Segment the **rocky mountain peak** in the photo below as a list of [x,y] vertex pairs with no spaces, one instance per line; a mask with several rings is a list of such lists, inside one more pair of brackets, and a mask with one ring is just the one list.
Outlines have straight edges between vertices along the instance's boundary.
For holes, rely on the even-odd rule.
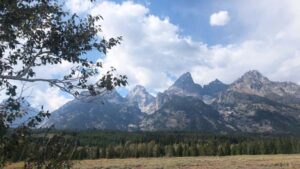
[[225,84],[218,79],[215,79],[215,80],[210,82],[208,85],[222,85]]
[[183,74],[175,81],[174,86],[178,86],[179,87],[184,86],[188,84],[194,84],[194,82],[190,72],[187,72]]
[[136,85],[130,92],[129,90],[129,95],[140,93],[148,93],[145,87],[141,85]]
[[229,90],[234,91],[241,93],[245,93],[253,95],[257,95],[262,97],[266,97],[271,100],[287,104],[298,104],[300,103],[300,99],[299,95],[300,91],[300,86],[292,83],[282,82],[275,82],[270,80],[257,71],[250,71],[246,73],[240,78],[232,84],[230,85]]
[[100,96],[86,97],[73,100],[51,114],[51,118],[42,126],[46,127],[54,125],[58,128],[69,128],[82,129],[91,128],[121,130],[184,130],[238,132],[272,132],[276,133],[295,132],[299,133],[300,125],[300,86],[296,84],[287,82],[274,82],[269,80],[257,71],[249,71],[233,83],[229,85],[223,83],[217,79],[202,87],[198,84],[194,82],[190,73],[185,73],[170,87],[165,91],[157,94],[156,98],[147,92],[146,88],[139,85],[134,87],[125,98],[121,96],[114,90],[106,93]]
[[238,80],[248,81],[246,82],[253,81],[257,81],[264,82],[269,81],[268,78],[264,77],[259,71],[255,70],[251,70],[247,72]]
[[259,72],[255,70],[252,70],[247,72],[236,81],[230,85],[230,89],[236,91],[244,93],[246,93],[258,95],[263,95],[262,91],[263,92],[264,92],[266,87],[268,87],[269,88],[272,82],[267,78],[265,77]]
[[133,89],[129,91],[127,98],[131,98],[139,96],[142,97],[153,97],[153,98],[155,97],[148,93],[148,92],[145,87],[140,85],[136,85]]
[[191,73],[187,72],[185,73],[179,77],[169,89],[164,92],[165,94],[172,95],[183,95],[188,96],[201,97],[202,90],[202,86],[198,84],[194,83],[193,79],[191,75]]
[[129,101],[130,102],[137,102],[141,111],[146,113],[150,113],[154,112],[155,106],[155,97],[148,93],[148,92],[145,87],[141,86],[142,85],[137,85],[128,93],[127,98]]
[[206,85],[203,86],[203,94],[206,95],[213,96],[217,96],[220,92],[225,91],[228,87],[229,86],[225,84],[218,79],[215,79],[215,80]]

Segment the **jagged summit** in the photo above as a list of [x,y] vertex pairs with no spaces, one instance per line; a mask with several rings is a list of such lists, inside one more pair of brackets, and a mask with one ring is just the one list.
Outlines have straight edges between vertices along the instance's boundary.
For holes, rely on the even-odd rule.
[[214,79],[216,80],[210,82],[208,85],[222,84],[225,84],[223,82],[218,79]]
[[173,94],[179,95],[192,96],[201,97],[202,87],[201,85],[194,83],[193,79],[190,72],[186,72],[177,79],[171,87],[168,87],[170,88],[163,93],[165,93],[169,95],[175,95]]
[[257,70],[249,70],[249,71],[245,73],[245,75],[248,74],[249,75],[253,75],[262,76],[262,74]]
[[145,87],[140,85],[136,85],[128,94],[126,98],[130,101],[128,102],[134,102],[138,103],[138,105],[142,112],[150,114],[154,112],[155,108],[155,97],[148,93],[148,92]]
[[252,70],[247,72],[243,75],[237,80],[230,85],[230,89],[233,90],[248,93],[255,94],[257,95],[261,93],[261,91],[264,91],[264,88],[267,87],[269,88],[272,82],[267,78],[262,75],[261,73],[256,70]]
[[221,92],[227,89],[228,87],[229,86],[223,83],[223,82],[218,79],[214,79],[216,80],[212,81],[208,84],[203,86],[203,94],[205,95],[216,96]]
[[240,78],[236,81],[230,85],[229,90],[234,91],[241,93],[246,93],[248,94],[261,96],[278,102],[289,103],[289,104],[294,103],[298,104],[300,102],[298,93],[300,93],[300,86],[292,83],[280,82],[275,82],[270,80],[259,72],[255,70],[253,70],[246,73]]
[[247,72],[243,75],[241,77],[239,80],[246,80],[259,81],[263,81],[261,82],[265,81],[269,81],[269,79],[262,75],[259,71],[255,70],[251,70]]
[[190,72],[187,72],[183,74],[175,81],[174,85],[177,86],[181,86],[187,84],[194,84],[194,82]]
[[262,91],[264,91],[264,86],[268,85],[271,82],[259,72],[256,70],[251,70],[242,75],[241,77],[230,85],[229,89],[235,91],[243,93],[253,94],[258,95],[262,95]]
[[127,96],[127,98],[130,98],[138,96],[143,96],[141,95],[146,96],[153,97],[153,98],[155,97],[148,93],[148,92],[144,86],[140,85],[136,85],[132,90],[130,90]]

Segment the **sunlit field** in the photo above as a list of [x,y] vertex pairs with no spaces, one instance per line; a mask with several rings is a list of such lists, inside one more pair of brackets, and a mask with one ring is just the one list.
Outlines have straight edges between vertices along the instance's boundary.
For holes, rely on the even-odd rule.
[[[252,156],[245,155],[241,156],[237,156],[215,157],[194,157],[154,158],[141,158],[119,159],[110,159],[92,160],[88,160],[74,161],[74,165],[73,168],[78,169],[138,169],[246,169],[300,169],[300,155],[258,155]],[[22,168],[23,163],[18,163],[16,164],[12,164],[6,167],[8,169],[15,169]]]

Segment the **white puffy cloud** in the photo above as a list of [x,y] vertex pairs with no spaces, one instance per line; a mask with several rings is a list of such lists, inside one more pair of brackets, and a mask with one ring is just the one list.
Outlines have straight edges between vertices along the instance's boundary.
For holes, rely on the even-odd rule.
[[[151,14],[148,8],[142,5],[134,3],[130,1],[119,3],[104,1],[97,5],[91,10],[91,14],[96,15],[100,14],[104,17],[104,21],[100,23],[102,25],[105,37],[109,37],[122,35],[124,40],[122,44],[112,49],[103,60],[106,64],[116,67],[119,72],[128,75],[130,85],[141,84],[147,87],[153,92],[161,91],[167,88],[174,80],[174,78],[187,71],[191,72],[196,82],[204,84],[217,78],[229,83],[236,79],[248,70],[256,69],[272,79],[281,81],[285,80],[299,82],[300,78],[293,70],[300,65],[294,61],[298,59],[299,43],[291,44],[297,40],[288,38],[291,31],[284,30],[276,36],[270,34],[269,36],[274,38],[264,38],[257,33],[255,28],[247,30],[248,34],[241,42],[224,45],[223,44],[210,46],[203,42],[194,41],[191,37],[180,35],[180,28],[170,22],[169,18],[161,18]],[[245,21],[245,17],[249,17],[248,13],[254,13],[250,10],[243,14],[244,18],[237,18]],[[289,62],[293,57],[293,67],[288,66]],[[247,24],[256,25],[257,23],[248,20]],[[265,11],[256,11],[258,15],[263,15]],[[222,12],[218,12],[222,15],[229,15]],[[237,3],[237,10],[241,10]],[[297,16],[291,15],[288,15],[293,18]],[[263,30],[268,34],[268,30]]]
[[[34,83],[30,83],[11,81],[12,84],[18,86],[17,90],[18,96],[19,97],[24,97],[25,100],[29,101],[32,107],[39,109],[43,106],[44,110],[48,110],[51,112],[55,110],[72,99],[72,97],[61,91],[57,88],[53,87],[51,87],[46,83],[38,82]],[[0,100],[8,99],[7,98],[7,94],[6,96],[5,91],[1,91],[0,94]]]
[[[123,36],[122,44],[115,47],[109,51],[106,57],[102,59],[106,66],[114,66],[120,74],[128,75],[130,87],[137,84],[145,85],[153,93],[166,89],[179,75],[190,70],[196,82],[204,84],[217,78],[227,83],[231,82],[249,70],[256,69],[260,71],[271,79],[279,81],[292,81],[300,83],[300,39],[300,34],[298,33],[300,29],[300,2],[291,0],[284,1],[276,0],[254,1],[245,2],[233,1],[234,5],[230,10],[230,14],[234,21],[246,26],[245,32],[238,41],[234,41],[228,44],[209,45],[204,42],[196,41],[190,37],[181,35],[181,28],[171,22],[169,18],[164,18],[153,15],[147,7],[130,1],[119,3],[108,1],[97,1],[97,4],[93,6],[80,4],[78,0],[68,0],[69,4],[74,4],[67,6],[73,11],[86,12],[95,15],[101,14],[105,19],[99,23],[102,25],[103,32],[100,36],[110,37]],[[56,89],[43,85],[31,94],[34,105],[44,105],[52,111],[70,99],[62,94]],[[47,68],[47,71],[39,70],[37,76],[53,77],[57,76],[64,72],[68,71],[71,65],[65,63],[57,68],[51,67]],[[214,22],[214,24],[225,23],[224,18]],[[226,22],[230,20],[227,12],[228,18]],[[233,33],[239,30],[232,30]]]
[[213,13],[210,17],[210,25],[213,26],[223,26],[225,25],[230,21],[230,17],[229,16],[228,11],[218,11],[220,12]]
[[45,89],[39,89],[39,88],[32,91],[31,95],[29,95],[30,102],[31,102],[33,107],[40,108],[38,107],[44,106],[44,109],[47,110],[51,111],[55,110],[64,104],[71,100],[71,98],[64,95],[61,92],[58,88],[49,88],[49,87]]
[[[45,83],[26,83],[25,90],[23,95],[27,97],[27,98],[32,104],[32,106],[37,107],[44,106],[45,110],[53,111],[54,110],[61,106],[72,99],[72,96],[59,90],[58,88],[54,87],[50,87],[49,84]],[[35,70],[36,74],[36,78],[49,78],[47,79],[56,78],[62,78],[62,76],[67,74],[70,73],[71,68],[74,66],[71,62],[64,61],[60,64],[56,65],[50,65],[38,67]]]
[[[45,110],[53,111],[71,99],[72,97],[65,93],[59,91],[59,89],[54,87],[50,87],[48,83],[40,82],[30,83],[32,82],[22,82],[18,81],[10,80],[10,83],[17,86],[17,97],[23,97],[30,102],[33,107],[39,108],[43,106]],[[71,68],[75,65],[63,60],[61,64],[36,67],[34,68],[34,72],[36,72],[35,78],[43,78],[47,79],[56,78],[62,78],[62,76],[69,73]],[[5,90],[0,90],[0,103],[8,97]],[[22,65],[21,63],[13,67],[17,70],[21,69]],[[4,55],[7,56],[9,55]]]
[[103,60],[105,64],[116,67],[119,72],[126,74],[129,78],[129,85],[141,84],[156,91],[161,91],[171,84],[173,80],[168,74],[178,75],[184,71],[188,71],[188,67],[195,64],[202,65],[203,61],[202,56],[197,54],[200,51],[206,48],[204,44],[192,41],[190,37],[180,37],[179,32],[179,28],[170,22],[168,18],[160,18],[150,14],[148,9],[140,4],[136,4],[130,1],[119,4],[112,2],[104,1],[91,10],[91,14],[96,15],[100,14],[104,17],[104,21],[100,23],[102,25],[103,31],[105,37],[113,37],[122,35],[123,39],[122,44],[113,48]]

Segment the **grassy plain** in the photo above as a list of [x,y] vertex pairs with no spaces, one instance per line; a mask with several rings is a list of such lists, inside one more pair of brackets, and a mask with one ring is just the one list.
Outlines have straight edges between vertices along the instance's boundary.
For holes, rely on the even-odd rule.
[[[245,155],[241,156],[237,156],[215,157],[180,157],[166,158],[168,157],[160,158],[140,158],[118,159],[110,159],[90,160],[74,161],[74,168],[77,169],[300,169],[300,155],[256,155],[254,156]],[[17,169],[22,166],[21,162],[16,164],[12,164],[5,168],[12,169]]]

